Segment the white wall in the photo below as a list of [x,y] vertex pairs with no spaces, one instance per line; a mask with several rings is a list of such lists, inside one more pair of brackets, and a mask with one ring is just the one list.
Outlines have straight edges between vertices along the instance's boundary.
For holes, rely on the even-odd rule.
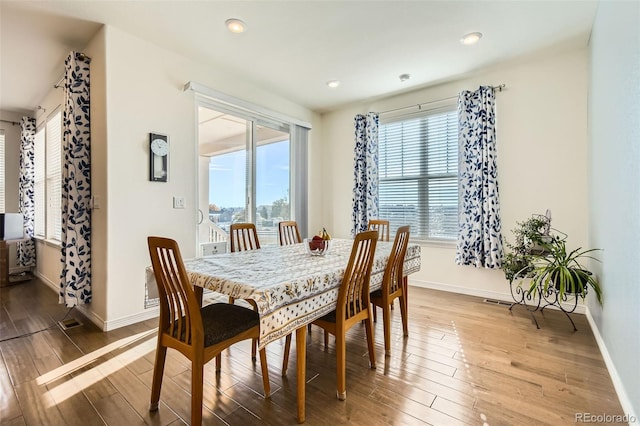
[[638,272],[640,249],[640,130],[640,2],[600,2],[591,38],[591,70],[589,107],[590,129],[590,227],[592,245],[603,248],[603,261],[597,271],[602,283],[604,303],[603,308],[591,300],[588,306],[601,341],[605,345],[603,352],[611,370],[615,385],[626,413],[640,415],[640,371],[639,367],[640,345],[640,279]]
[[[103,27],[83,51],[91,58],[91,130],[92,194],[101,205],[92,211],[92,304],[79,307],[91,320],[106,330],[136,322],[157,315],[157,309],[144,310],[145,280],[145,267],[150,264],[146,239],[150,235],[168,236],[179,241],[184,258],[196,255],[196,127],[197,123],[194,94],[182,91],[185,83],[194,81],[243,100],[311,123],[314,128],[319,126],[319,116],[302,107],[250,84],[238,76],[221,73],[216,68],[199,64],[112,27]],[[167,183],[150,182],[148,178],[148,136],[150,132],[167,134],[170,140],[169,179]],[[38,247],[38,274],[53,287],[57,289],[60,266],[59,246],[41,243]],[[61,100],[62,90],[50,92],[42,103],[48,110]],[[180,210],[171,208],[173,196],[185,196],[186,208]],[[311,151],[319,142],[315,129],[308,135]]]
[[[148,235],[162,235],[177,239],[186,258],[196,255],[196,173],[197,169],[196,142],[196,113],[193,93],[183,92],[182,87],[189,81],[199,82],[216,90],[317,125],[318,117],[306,109],[251,85],[237,76],[223,74],[214,68],[195,63],[177,54],[167,51],[112,27],[106,27],[106,166],[107,186],[94,187],[107,217],[107,227],[97,231],[106,233],[108,263],[105,277],[94,277],[95,285],[106,287],[106,312],[102,318],[109,329],[134,319],[144,311],[144,267],[150,263],[146,239]],[[170,139],[169,178],[168,183],[150,182],[148,178],[148,132],[166,133]],[[172,208],[172,196],[185,196],[186,208],[182,210]],[[313,129],[309,137],[313,145],[314,135]],[[106,278],[106,283],[99,282]]]
[[[506,90],[497,94],[497,135],[501,208],[504,235],[509,238],[516,221],[524,220],[533,213],[544,213],[547,208],[552,209],[554,226],[569,234],[569,245],[584,246],[587,241],[588,206],[587,200],[587,48],[513,64],[504,64],[489,71],[450,83],[368,103],[355,104],[322,116],[323,140],[320,163],[334,165],[322,175],[324,181],[322,217],[311,217],[317,227],[320,221],[338,237],[348,237],[351,227],[351,207],[354,139],[353,120],[355,114],[370,111],[383,111],[455,96],[460,90],[475,90],[480,85],[506,84]],[[508,287],[501,270],[487,270],[455,265],[455,247],[444,247],[423,246],[422,251],[422,270],[411,277],[411,284],[443,288],[465,293],[510,299]]]

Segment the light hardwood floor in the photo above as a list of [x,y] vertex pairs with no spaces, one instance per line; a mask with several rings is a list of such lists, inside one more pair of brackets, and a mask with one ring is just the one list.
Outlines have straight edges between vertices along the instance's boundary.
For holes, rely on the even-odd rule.
[[[574,333],[566,317],[554,310],[537,317],[542,329],[537,329],[524,309],[486,303],[480,298],[409,287],[409,337],[403,340],[399,308],[392,311],[392,357],[384,357],[382,321],[375,324],[377,369],[369,369],[363,326],[354,327],[347,335],[347,401],[335,399],[335,359],[333,339],[325,352],[321,329],[314,328],[308,340],[307,387],[307,424],[398,425],[506,425],[575,424],[575,413],[623,414],[595,339],[584,316],[573,315],[579,331]],[[30,282],[0,289],[1,304],[0,323],[0,422],[4,425],[174,425],[190,423],[190,369],[185,359],[172,349],[168,353],[159,411],[148,412],[155,345],[156,319],[102,333],[74,309],[69,316],[79,319],[84,325],[64,331],[55,325],[68,311],[57,303],[57,294],[36,279]],[[221,375],[216,376],[213,362],[205,366],[204,424],[252,425],[257,424],[287,425],[296,424],[296,376],[294,347],[287,378],[280,377],[284,338],[267,346],[272,394],[270,401],[263,398],[259,364],[251,364],[249,340],[232,347],[224,356]],[[16,339],[5,339],[52,326],[49,330]]]

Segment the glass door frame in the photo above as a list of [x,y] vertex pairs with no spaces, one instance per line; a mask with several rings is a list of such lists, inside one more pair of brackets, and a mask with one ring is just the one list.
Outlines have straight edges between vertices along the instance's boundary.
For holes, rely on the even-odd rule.
[[292,220],[296,220],[302,236],[307,234],[308,209],[307,190],[307,133],[311,128],[310,124],[272,112],[265,113],[265,109],[231,97],[207,88],[196,83],[187,83],[185,90],[190,89],[196,92],[195,101],[195,164],[197,172],[195,180],[196,188],[195,196],[196,204],[196,253],[198,253],[201,241],[199,230],[203,213],[200,197],[200,183],[201,175],[199,147],[199,129],[198,108],[202,107],[229,114],[244,119],[249,123],[247,134],[247,154],[252,172],[247,175],[247,180],[249,200],[246,200],[245,207],[248,222],[255,223],[256,178],[255,167],[256,162],[255,127],[259,125],[276,126],[275,128],[287,128],[289,135],[289,193],[290,215]]

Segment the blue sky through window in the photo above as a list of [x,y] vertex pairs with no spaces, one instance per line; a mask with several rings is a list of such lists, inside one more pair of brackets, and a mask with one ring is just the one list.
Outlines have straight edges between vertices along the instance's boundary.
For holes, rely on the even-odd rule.
[[[229,207],[244,207],[246,196],[246,151],[242,150],[211,157],[209,165],[209,204],[215,204],[220,208]],[[274,201],[285,197],[289,200],[289,140],[258,146],[256,152],[256,206],[269,205]]]

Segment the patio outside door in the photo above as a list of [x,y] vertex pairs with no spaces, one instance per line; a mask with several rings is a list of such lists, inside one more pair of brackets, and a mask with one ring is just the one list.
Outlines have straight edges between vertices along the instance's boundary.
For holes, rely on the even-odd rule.
[[250,222],[256,225],[261,245],[277,244],[278,221],[291,219],[290,186],[290,142],[288,126],[249,117],[243,117],[203,106],[198,109],[199,137],[199,211],[198,238],[200,243],[226,241],[230,225],[239,222]]

